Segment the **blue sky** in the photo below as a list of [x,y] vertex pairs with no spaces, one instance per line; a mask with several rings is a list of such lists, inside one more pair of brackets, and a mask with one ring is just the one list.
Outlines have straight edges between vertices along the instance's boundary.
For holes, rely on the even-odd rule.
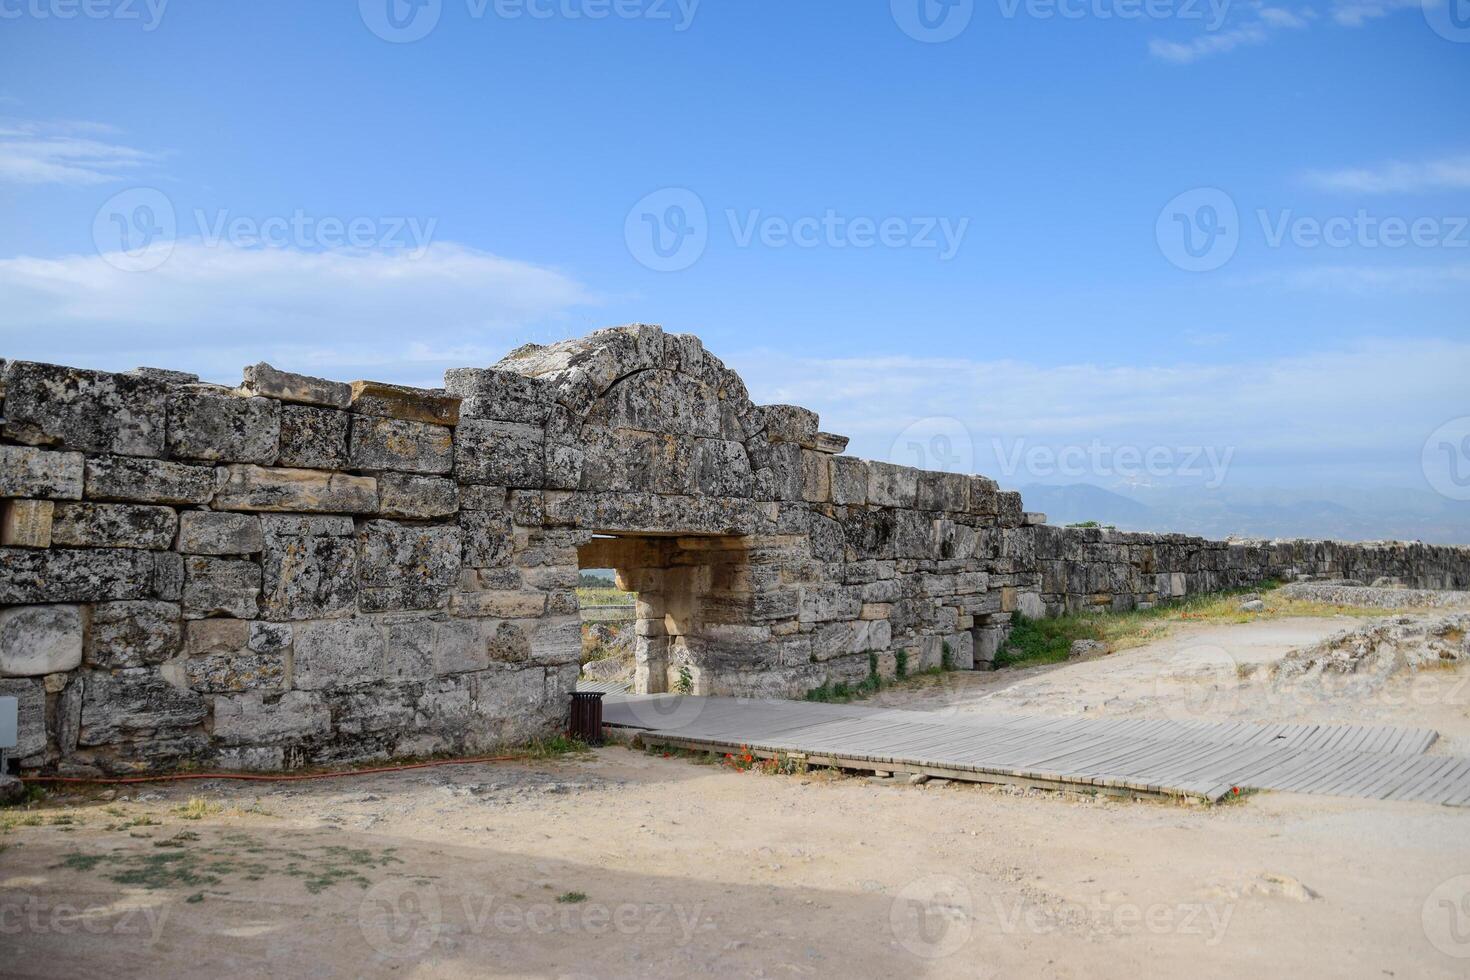
[[[1470,228],[1470,10],[1387,1],[1271,5],[1185,0],[770,2],[715,0],[469,0],[215,3],[82,0],[0,0],[0,354],[111,368],[158,363],[232,383],[256,359],[326,375],[436,384],[445,366],[491,363],[511,347],[635,320],[695,333],[745,375],[757,399],[810,404],[863,455],[916,461],[913,449],[1017,482],[1212,482],[1183,471],[1190,450],[1227,458],[1231,485],[1434,487],[1425,460],[1470,466],[1470,401]],[[1088,458],[1077,471],[1023,455],[1039,446],[1072,456],[1092,447],[1166,450],[1171,463],[1141,473]],[[664,259],[651,249],[653,228],[683,249]]]

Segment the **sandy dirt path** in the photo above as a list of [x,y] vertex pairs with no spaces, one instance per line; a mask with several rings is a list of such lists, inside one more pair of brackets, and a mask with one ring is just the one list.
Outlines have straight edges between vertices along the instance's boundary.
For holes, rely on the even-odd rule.
[[[1265,793],[1218,808],[957,785],[884,785],[830,774],[764,775],[608,746],[591,756],[533,763],[457,767],[307,784],[150,786],[115,799],[55,801],[0,837],[0,940],[6,975],[55,977],[296,976],[741,976],[1136,977],[1140,976],[1463,977],[1470,968],[1470,810]],[[1013,711],[1150,713],[1169,697],[1141,690],[1172,657],[1164,649],[1142,648],[1102,660],[886,694],[883,701],[982,709],[987,697]],[[1230,650],[1255,651],[1327,627],[1313,621],[1231,627],[1223,638]],[[205,812],[181,810],[191,796],[206,800]]]

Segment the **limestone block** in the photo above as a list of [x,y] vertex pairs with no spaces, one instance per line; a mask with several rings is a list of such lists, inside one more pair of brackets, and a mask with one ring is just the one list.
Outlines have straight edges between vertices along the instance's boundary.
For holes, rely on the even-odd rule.
[[279,454],[275,462],[278,466],[314,469],[346,469],[348,464],[348,437],[351,414],[345,411],[304,405],[282,404],[280,411],[280,431]]
[[314,513],[371,513],[377,509],[377,484],[374,478],[302,469],[268,468],[245,464],[227,466],[226,479],[212,505],[218,510],[253,511],[280,511]]
[[225,743],[296,743],[315,736],[326,735],[331,727],[330,710],[319,693],[305,691],[289,691],[278,698],[267,701],[265,696],[258,692],[219,697],[214,700],[213,737]]
[[1018,492],[1001,492],[997,494],[998,520],[1001,527],[1012,528],[1021,526],[1023,514],[1021,496]]
[[52,543],[59,546],[106,548],[132,548],[150,550],[166,550],[172,546],[178,523],[178,516],[175,510],[167,506],[81,502],[66,502],[56,507],[52,527]]
[[[488,660],[501,663],[523,663],[532,661],[535,652],[531,632],[537,628],[536,622],[502,622],[483,622],[483,643]],[[580,655],[580,628],[579,624],[578,641]]]
[[303,375],[280,371],[263,362],[245,368],[242,391],[248,394],[263,396],[289,402],[346,410],[351,400],[351,387],[346,384]]
[[[435,661],[436,651],[439,647],[438,636],[443,624],[435,618],[421,614],[408,616],[387,616],[382,621],[385,655],[385,677],[395,680],[424,680],[436,675]],[[472,648],[473,644],[454,645],[454,635],[445,638],[456,651]],[[465,624],[471,626],[471,634],[478,635],[472,624]],[[465,667],[466,671],[482,667]]]
[[181,598],[185,574],[183,555],[172,552],[153,552],[152,557],[152,567],[150,571],[148,594],[153,598],[177,603]]
[[513,372],[500,370],[464,368],[447,370],[445,374],[445,388],[448,393],[461,399],[460,414],[462,418],[527,423],[540,426],[546,422],[552,406],[551,393],[541,381]]
[[845,452],[850,441],[849,437],[823,432],[817,432],[812,448],[816,451],[827,454],[835,455]]
[[967,631],[961,631],[947,636],[944,641],[948,646],[949,650],[947,658],[949,670],[969,670],[974,669],[975,662],[974,651],[974,639],[971,633]]
[[895,514],[894,535],[894,553],[897,558],[931,558],[937,556],[933,519],[924,513],[910,510],[896,510]]
[[185,554],[206,555],[245,555],[258,553],[264,550],[264,537],[259,516],[250,514],[197,511],[186,511],[179,515],[179,529],[177,550]]
[[0,610],[0,676],[39,676],[72,670],[81,664],[83,629],[79,607],[72,605],[35,605],[14,607]]
[[293,643],[294,632],[291,626],[286,624],[258,621],[251,621],[246,646],[251,651],[262,653],[273,653],[287,650]]
[[184,613],[187,618],[203,618],[220,615],[243,619],[251,619],[257,617],[259,596],[261,589],[261,566],[252,561],[202,557],[188,557],[185,562],[185,580],[182,600]]
[[55,502],[48,500],[13,500],[0,504],[4,513],[0,520],[0,546],[12,547],[47,548],[51,545]]
[[503,511],[484,510],[480,511],[461,511],[458,521],[463,533],[464,554],[463,563],[466,568],[486,568],[504,566],[510,562],[514,544],[510,515]]
[[267,654],[248,652],[228,652],[189,658],[183,665],[186,682],[191,689],[203,693],[217,694],[250,691],[280,691],[285,687],[286,665],[284,657],[279,654]]
[[449,601],[449,595],[459,576],[463,544],[462,534],[458,526],[419,526],[379,520],[365,522],[358,532],[360,583],[359,605],[365,611],[443,608]]
[[586,422],[611,430],[624,429],[692,437],[717,438],[722,436],[721,404],[718,392],[695,378],[665,370],[653,370],[625,376],[606,391],[591,407]]
[[316,690],[354,687],[373,683],[384,676],[384,642],[379,630],[372,621],[364,619],[342,619],[300,623],[295,626],[294,687],[304,690]]
[[972,513],[990,516],[998,513],[999,499],[998,485],[992,480],[979,476],[971,476],[970,481],[970,504],[969,508]]
[[[334,516],[306,517],[269,515],[262,518],[264,549],[262,560],[263,617],[272,620],[320,619],[350,614],[357,604],[358,549],[354,538],[354,526],[351,518]],[[384,569],[380,573],[393,574],[394,569]]]
[[378,476],[379,506],[382,516],[415,519],[427,519],[449,516],[459,509],[459,489],[452,479],[430,476],[385,472]]
[[507,505],[507,494],[504,487],[471,484],[459,486],[459,505],[461,510],[488,510],[495,511],[504,510]]
[[184,652],[191,656],[214,653],[239,651],[247,648],[252,622],[239,619],[188,620],[184,624]]
[[174,505],[194,505],[207,503],[214,495],[219,476],[213,467],[117,456],[88,457],[85,466],[85,496],[90,500],[139,502]]
[[76,452],[52,451],[29,446],[0,445],[0,497],[28,497],[50,499],[78,499],[82,496],[83,482],[83,454]]
[[90,673],[84,686],[78,743],[85,746],[101,745],[143,738],[155,743],[179,736],[201,724],[208,715],[208,704],[198,693],[177,687],[164,679],[158,668],[147,667],[108,672],[98,671]]
[[0,548],[0,604],[91,602],[125,599],[139,599],[148,597],[154,563],[149,553],[132,550],[97,549],[79,550],[45,550]]
[[158,665],[173,657],[179,648],[181,637],[181,609],[178,603],[157,601],[120,601],[99,603],[93,606],[84,648],[84,659],[88,665],[103,669],[118,669]]
[[752,466],[756,468],[757,480],[757,495],[760,499],[782,501],[799,501],[803,499],[804,485],[801,447],[793,443],[763,445],[755,442],[750,448]]
[[827,455],[803,449],[800,456],[803,486],[801,499],[815,503],[824,503],[831,500],[832,492],[829,458]]
[[867,495],[868,503],[874,506],[898,508],[912,508],[916,505],[919,470],[909,467],[876,461],[868,463],[869,482]]
[[197,384],[201,380],[197,374],[169,369],[145,366],[141,366],[128,371],[129,375],[159,382],[172,386],[179,385]]
[[478,592],[457,592],[452,595],[450,610],[454,616],[471,618],[527,619],[539,617],[545,613],[546,596],[543,592],[527,591],[482,591]]
[[460,398],[440,392],[370,381],[356,381],[351,384],[351,409],[357,414],[447,426],[457,425],[460,417]]
[[374,471],[389,470],[433,474],[449,472],[453,465],[453,430],[440,425],[392,418],[379,418],[359,415],[353,418],[349,442],[349,462],[353,469]]
[[970,478],[967,474],[927,471],[921,471],[917,484],[916,508],[922,510],[964,513],[969,509]]
[[201,385],[173,387],[168,394],[168,423],[167,444],[170,456],[210,461],[273,464],[277,459],[280,433],[280,402],[265,397],[243,397],[225,389]]
[[457,480],[462,483],[490,484],[510,488],[540,488],[545,480],[544,433],[540,427],[521,423],[465,419],[455,431],[454,470]]
[[161,455],[165,446],[167,386],[149,379],[17,360],[6,367],[4,436],[14,441],[32,445],[51,445],[84,452],[153,457]]
[[11,757],[39,764],[47,748],[46,704],[47,698],[43,680],[30,678],[0,679],[0,696],[17,698],[18,745],[6,751]]
[[789,405],[769,405],[763,407],[766,423],[766,436],[769,441],[775,443],[790,443],[809,447],[815,445],[820,420],[816,413],[801,407]]
[[863,602],[861,589],[828,584],[804,586],[800,588],[800,605],[799,618],[802,623],[812,623],[836,620],[854,620],[859,618]]
[[747,498],[754,494],[754,474],[744,447],[740,442],[709,439],[700,439],[695,442],[693,465],[697,492],[716,496]]
[[867,503],[867,493],[869,477],[867,462],[853,457],[835,456],[829,462],[831,474],[831,499],[834,504],[845,505],[859,505]]
[[547,618],[536,622],[530,638],[530,657],[533,662],[548,665],[574,663],[579,661],[581,653],[581,627],[579,618],[573,615]]

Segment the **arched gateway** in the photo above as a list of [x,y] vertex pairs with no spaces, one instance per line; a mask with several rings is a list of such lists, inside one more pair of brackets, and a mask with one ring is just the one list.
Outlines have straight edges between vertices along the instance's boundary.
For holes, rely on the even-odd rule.
[[1364,578],[1389,575],[1432,588],[1470,585],[1470,559],[1464,549],[1320,542],[1224,543],[1184,537],[1045,527],[1022,514],[1020,497],[979,476],[924,471],[841,456],[847,440],[821,432],[807,409],[752,404],[743,382],[694,338],[636,324],[553,345],[520,347],[491,369],[450,370],[443,391],[327,381],[254,365],[235,389],[157,368],[116,374],[17,361],[4,366],[0,446],[0,694],[19,698],[22,766],[85,772],[206,764],[267,770],[371,757],[479,750],[559,730],[578,673],[580,627],[575,589],[579,567],[613,567],[639,596],[637,687],[711,694],[798,696],[822,684],[989,660],[1013,615],[1101,605],[1118,607],[1301,572]]

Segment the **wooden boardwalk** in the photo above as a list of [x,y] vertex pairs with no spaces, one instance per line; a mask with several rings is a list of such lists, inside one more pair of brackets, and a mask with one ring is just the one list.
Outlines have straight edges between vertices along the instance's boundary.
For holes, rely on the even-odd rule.
[[758,755],[800,755],[814,763],[884,771],[915,772],[966,780],[1218,800],[1238,787],[1378,799],[1413,800],[1459,806],[1470,806],[1470,758],[1426,754],[1437,737],[1433,730],[1378,726],[1228,723],[1134,719],[1095,719],[960,715],[793,701],[609,694],[604,703],[604,724],[639,732],[646,743],[728,752],[745,745]]

